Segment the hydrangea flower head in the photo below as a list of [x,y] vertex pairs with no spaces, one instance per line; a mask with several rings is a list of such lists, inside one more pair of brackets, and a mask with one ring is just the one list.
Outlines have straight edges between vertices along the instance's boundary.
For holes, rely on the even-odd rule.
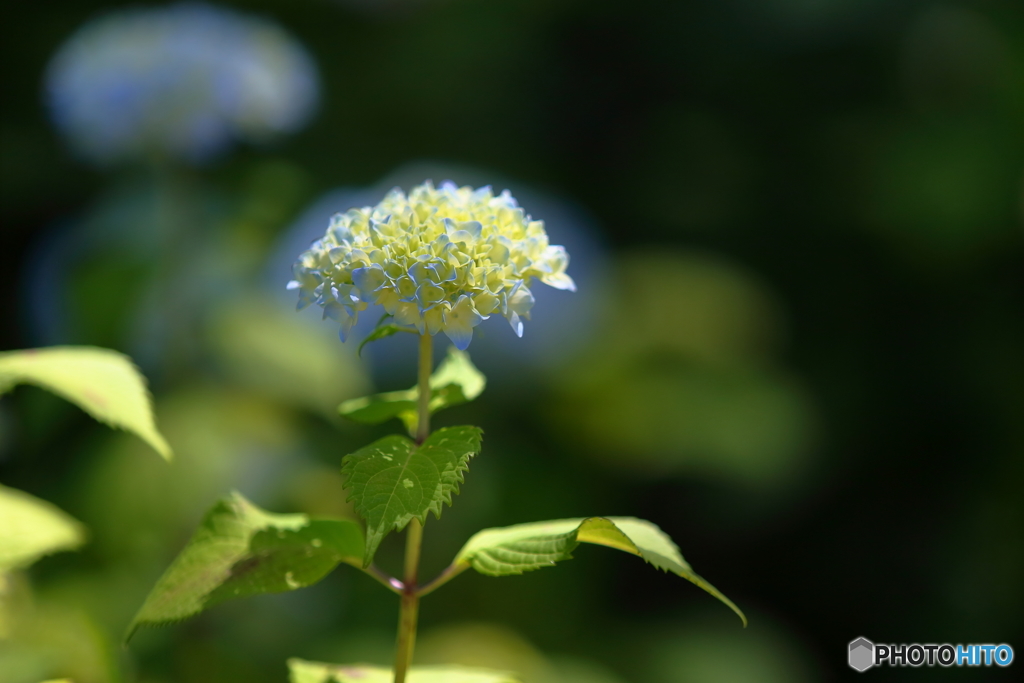
[[318,99],[318,77],[315,65],[305,49],[275,23],[195,1],[160,7],[117,10],[84,25],[62,45],[51,61],[46,74],[45,95],[53,121],[83,158],[101,165],[140,158],[161,157],[192,163],[204,162],[227,150],[235,140],[257,141],[299,129],[313,113]]
[[343,342],[357,319],[358,312],[373,304],[381,304],[398,325],[414,327],[422,334],[444,332],[460,350],[469,347],[474,327],[492,315],[503,315],[519,337],[534,301],[529,286],[533,278],[559,289],[575,291],[573,280],[565,273],[569,257],[563,246],[550,245],[542,221],[531,220],[507,190],[495,197],[490,188],[459,187],[447,181],[436,188],[429,181],[412,189],[407,195],[396,187],[377,206],[354,209],[333,216],[325,235],[299,257],[289,289],[299,290],[299,310],[314,302],[324,308],[324,316],[340,322]]

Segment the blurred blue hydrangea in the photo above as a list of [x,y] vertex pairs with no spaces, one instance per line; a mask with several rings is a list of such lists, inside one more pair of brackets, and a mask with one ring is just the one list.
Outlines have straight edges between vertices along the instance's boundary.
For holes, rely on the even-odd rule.
[[45,94],[53,121],[85,159],[100,165],[142,158],[162,158],[200,164],[226,151],[237,140],[257,142],[299,129],[314,112],[318,99],[318,76],[314,62],[303,47],[278,26],[266,20],[199,3],[182,3],[160,8],[139,8],[116,11],[85,24],[62,46],[47,67]]

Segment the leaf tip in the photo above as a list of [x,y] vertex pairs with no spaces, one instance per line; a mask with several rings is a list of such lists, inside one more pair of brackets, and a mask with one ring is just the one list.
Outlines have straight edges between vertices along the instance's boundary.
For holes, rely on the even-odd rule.
[[174,458],[173,450],[164,438],[158,433],[154,434],[147,440],[150,444],[165,461],[169,463],[173,462]]
[[372,564],[375,553],[382,539],[383,535],[378,533],[371,533],[367,527],[364,550],[362,561],[362,568],[366,569]]
[[138,630],[139,624],[135,618],[127,628],[122,638],[121,647],[126,650],[130,645],[130,641]]

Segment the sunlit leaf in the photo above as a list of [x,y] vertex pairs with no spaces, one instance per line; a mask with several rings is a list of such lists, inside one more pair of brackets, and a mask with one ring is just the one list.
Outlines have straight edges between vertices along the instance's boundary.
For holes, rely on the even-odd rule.
[[523,524],[500,528],[485,529],[474,535],[459,552],[455,560],[455,566],[470,567],[483,574],[491,576],[514,575],[552,565],[559,561],[573,558],[571,552],[582,542],[606,546],[634,554],[658,568],[675,574],[690,581],[725,603],[746,623],[745,615],[731,601],[695,572],[683,558],[674,542],[653,523],[632,517],[590,517]]
[[302,514],[272,514],[259,509],[237,492],[221,501],[209,511],[191,540],[158,581],[129,627],[127,638],[141,625],[155,625],[184,619],[227,599],[292,590],[316,583],[342,562],[362,567],[363,538],[358,523],[352,520],[332,519],[311,519]]
[[346,478],[345,486],[350,492],[349,499],[366,522],[366,546],[363,558],[364,566],[369,565],[380,542],[392,529],[401,530],[414,517],[424,522],[429,511],[440,517],[443,504],[451,504],[451,496],[458,493],[470,458],[480,451],[482,431],[477,427],[461,426],[441,429],[431,434],[420,447],[404,436],[396,435],[385,437],[343,458],[342,472]]
[[417,407],[417,397],[418,393],[416,389],[382,393],[349,400],[342,403],[339,407],[339,413],[345,417],[364,424],[378,424],[407,413],[414,415]]
[[[394,676],[393,669],[364,665],[337,665],[306,661],[294,658],[288,660],[291,683],[392,683]],[[517,678],[509,673],[457,666],[426,666],[410,668],[406,679],[407,683],[520,683]]]
[[[430,381],[430,387],[436,391],[453,386],[459,389],[459,402],[470,401],[478,397],[483,391],[486,385],[486,378],[472,363],[468,353],[451,346],[448,351],[448,355],[432,375]],[[431,410],[435,411],[456,403],[455,395],[441,400],[435,392],[431,402]]]
[[165,459],[171,459],[171,449],[156,428],[145,380],[128,357],[116,352],[92,347],[50,347],[46,348],[0,353],[0,393],[19,383],[34,384],[55,393],[76,404],[93,417],[104,423],[131,431],[147,442]]
[[[431,393],[430,410],[431,414],[443,409],[473,400],[481,394],[486,384],[486,378],[471,362],[468,354],[453,347],[449,348],[448,354],[430,378]],[[414,387],[408,390],[389,392],[350,400],[341,404],[339,411],[341,415],[365,424],[377,424],[396,417],[401,418],[411,433],[416,432],[418,388]]]
[[28,566],[44,555],[79,547],[85,542],[85,531],[81,524],[55,506],[19,490],[0,486],[0,574],[14,568]]

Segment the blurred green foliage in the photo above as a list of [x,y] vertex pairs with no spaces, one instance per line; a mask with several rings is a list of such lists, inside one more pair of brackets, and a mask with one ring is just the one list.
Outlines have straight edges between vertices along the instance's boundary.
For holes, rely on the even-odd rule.
[[[800,475],[813,435],[813,409],[804,389],[772,360],[783,328],[778,304],[768,295],[764,286],[736,267],[706,254],[663,251],[624,252],[612,277],[617,284],[604,311],[605,318],[585,350],[565,369],[557,399],[550,407],[553,420],[572,426],[572,439],[581,437],[596,457],[635,475],[661,476],[673,472],[689,472],[729,478],[754,487],[773,487]],[[629,311],[630,321],[624,321],[622,311]]]
[[6,585],[6,574],[12,570],[30,565],[43,556],[58,551],[75,549],[85,542],[85,534],[80,524],[56,507],[16,489],[0,487],[0,520],[3,524],[3,542],[0,548],[0,572]]
[[[0,400],[0,482],[56,504],[86,526],[89,544],[9,575],[1,589],[0,682],[29,683],[66,676],[78,683],[284,681],[286,658],[389,665],[396,613],[392,597],[358,572],[335,572],[310,589],[222,604],[186,624],[140,632],[126,651],[117,642],[147,592],[215,502],[234,488],[268,510],[345,517],[340,457],[395,428],[347,423],[335,411],[341,401],[413,383],[402,334],[367,347],[362,361],[328,329],[289,311],[268,266],[305,205],[332,188],[366,189],[413,160],[423,172],[453,161],[479,177],[538,187],[583,208],[608,261],[574,305],[596,309],[597,321],[544,367],[500,355],[474,355],[490,384],[478,400],[439,415],[438,424],[480,423],[487,439],[454,507],[425,528],[424,575],[440,571],[476,530],[525,520],[626,513],[657,521],[752,619],[746,631],[697,589],[623,554],[583,546],[552,570],[495,580],[466,572],[448,599],[424,602],[418,662],[520,670],[526,683],[813,682],[846,676],[845,646],[856,635],[892,642],[1009,642],[1024,629],[1024,457],[1024,9],[1015,0],[757,1],[424,0],[417,2],[238,0],[232,6],[277,20],[308,47],[323,74],[322,111],[306,130],[268,146],[242,148],[207,168],[136,167],[101,173],[73,160],[39,105],[43,70],[56,49],[83,21],[122,2],[58,0],[14,8],[0,50],[7,96],[0,120],[0,349],[86,343],[128,352],[153,382],[158,425],[176,454],[170,467],[133,436],[111,433],[37,388],[19,387]],[[376,561],[397,572],[401,543],[387,538]],[[926,671],[878,671],[876,678],[922,678]],[[484,324],[481,345],[510,331]],[[568,269],[574,276],[596,262],[577,260]]]
[[155,426],[149,392],[144,379],[128,358],[106,349],[83,347],[51,347],[47,348],[0,353],[0,392],[5,392],[15,385],[24,383],[40,386],[70,401],[101,422],[130,431],[142,439],[168,461],[172,460],[172,451]]
[[[292,680],[296,683],[358,683],[364,681],[368,683],[386,683],[394,680],[394,672],[389,668],[363,666],[336,666],[294,659],[288,661]],[[439,667],[422,667],[410,670],[408,680],[412,683],[516,683],[516,679],[509,674],[488,672],[457,666],[443,666]]]
[[[116,674],[104,657],[103,641],[90,634],[90,622],[58,607],[50,612],[34,609],[29,586],[17,570],[25,569],[45,555],[79,548],[88,536],[80,523],[55,506],[19,490],[0,486],[0,663],[6,673],[17,679],[34,680],[51,674],[54,669],[81,674],[90,679],[103,679]],[[0,353],[0,394],[21,383],[36,384],[74,403],[97,420],[131,431],[169,461],[172,451],[155,427],[150,397],[143,378],[128,358],[106,349],[83,347],[55,347]]]

